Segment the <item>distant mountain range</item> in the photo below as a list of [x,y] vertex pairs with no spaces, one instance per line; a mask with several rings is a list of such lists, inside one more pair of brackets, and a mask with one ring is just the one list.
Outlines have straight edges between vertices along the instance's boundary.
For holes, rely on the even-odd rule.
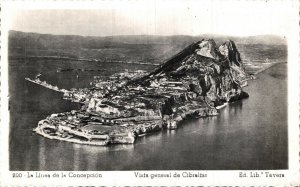
[[238,44],[254,44],[277,45],[282,45],[286,44],[285,38],[277,36],[271,35],[263,35],[244,37],[223,36],[219,35],[210,35],[206,34],[197,36],[179,35],[168,36],[150,35],[129,35],[107,36],[103,37],[99,36],[89,36],[67,35],[53,35],[49,34],[29,33],[11,30],[9,33],[9,43],[10,47],[26,47],[53,48],[90,48],[94,49],[99,48],[108,47],[132,44],[178,44],[180,43],[189,44],[195,41],[197,41],[203,38],[212,38],[217,42],[227,40],[229,39],[234,41]]
[[[262,54],[264,58],[280,58],[286,54],[286,40],[282,37],[270,35],[266,35],[243,37],[238,37],[215,35],[204,35],[194,36],[180,35],[168,36],[146,35],[135,35],[107,36],[103,37],[97,36],[58,35],[29,33],[11,30],[9,33],[9,57],[61,57],[81,59],[95,59],[101,61],[140,61],[152,63],[160,63],[177,53],[190,44],[204,38],[208,39],[209,38],[214,39],[217,45],[226,40],[233,40],[239,48],[244,55],[250,52],[243,53],[244,50],[251,48],[250,54],[257,54],[263,50],[266,51]],[[277,51],[273,55],[273,51]],[[280,50],[278,54],[278,49]]]

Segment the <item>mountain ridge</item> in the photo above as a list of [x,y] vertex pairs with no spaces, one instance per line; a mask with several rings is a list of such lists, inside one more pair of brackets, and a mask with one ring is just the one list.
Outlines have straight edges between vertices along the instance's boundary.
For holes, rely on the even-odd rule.
[[[26,39],[32,43],[37,41],[36,45],[43,46],[38,44],[40,41],[38,40],[44,40],[49,43],[52,43],[58,40],[61,42],[66,42],[70,44],[73,42],[77,43],[79,47],[83,44],[89,42],[98,42],[98,47],[104,46],[110,44],[166,44],[183,42],[186,43],[191,43],[194,41],[200,40],[202,38],[210,38],[215,39],[217,43],[220,41],[224,41],[224,39],[228,39],[233,40],[237,43],[241,43],[248,44],[258,43],[268,45],[286,45],[286,38],[274,35],[262,35],[242,37],[233,36],[217,35],[212,35],[206,34],[194,36],[188,35],[170,35],[166,36],[162,35],[124,35],[102,36],[92,36],[70,35],[65,35],[43,34],[31,32],[24,32],[20,31],[10,30],[9,32],[9,36],[11,44],[17,46],[14,42],[14,40],[22,40]],[[59,48],[59,45],[55,46]],[[45,47],[50,47],[46,45]]]

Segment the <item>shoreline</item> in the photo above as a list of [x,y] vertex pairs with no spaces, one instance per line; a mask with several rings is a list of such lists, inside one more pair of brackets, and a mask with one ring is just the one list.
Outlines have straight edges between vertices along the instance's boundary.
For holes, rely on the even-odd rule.
[[[87,132],[82,132],[82,130],[76,128],[74,129],[62,124],[54,125],[51,124],[51,119],[40,120],[38,127],[32,130],[42,136],[51,139],[70,142],[80,144],[102,146],[106,146],[110,144],[134,144],[135,140],[141,137],[150,135],[156,132],[167,130],[174,130],[178,128],[180,123],[185,120],[215,116],[219,114],[217,108],[201,108],[199,109],[189,110],[185,112],[180,113],[173,119],[164,119],[158,120],[153,123],[149,125],[141,124],[129,129],[126,133],[112,134],[111,133],[99,135],[93,135],[98,137],[93,138],[92,135]],[[54,129],[58,131],[50,135],[50,134],[43,131],[46,129]],[[72,135],[68,137],[61,137],[61,135],[65,133],[67,132]],[[80,139],[85,136],[84,140]],[[143,122],[147,124],[147,121]]]
[[268,69],[278,64],[283,64],[288,62],[276,62],[274,63],[270,63],[268,66],[261,69],[255,72],[253,75],[256,75],[263,72]]
[[162,64],[156,63],[149,63],[134,61],[130,61],[112,60],[104,61],[97,59],[92,59],[76,58],[68,57],[50,56],[29,56],[25,57],[21,56],[20,57],[16,56],[9,56],[9,58],[13,60],[16,59],[41,59],[58,60],[65,60],[74,61],[83,62],[81,61],[87,62],[91,62],[108,63],[116,63],[133,64],[143,65],[158,66]]

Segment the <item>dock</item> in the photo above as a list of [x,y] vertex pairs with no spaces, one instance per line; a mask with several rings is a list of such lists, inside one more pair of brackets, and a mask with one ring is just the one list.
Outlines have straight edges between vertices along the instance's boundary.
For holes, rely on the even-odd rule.
[[34,79],[26,78],[24,79],[28,81],[39,85],[52,90],[63,93],[67,92],[68,91],[64,89],[60,89],[56,86],[51,85],[44,81],[40,81],[39,79]]

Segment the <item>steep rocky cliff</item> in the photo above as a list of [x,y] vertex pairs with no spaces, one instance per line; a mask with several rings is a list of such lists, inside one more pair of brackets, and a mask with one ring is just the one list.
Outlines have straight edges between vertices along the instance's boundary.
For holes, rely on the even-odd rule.
[[189,91],[195,92],[199,96],[203,96],[205,100],[213,106],[216,106],[226,102],[249,96],[244,92],[242,91],[242,87],[247,84],[248,75],[245,73],[243,64],[239,53],[234,42],[232,41],[227,41],[218,48],[214,40],[210,39],[206,40],[202,40],[192,44],[182,51],[170,59],[160,67],[143,78],[134,81],[131,83],[136,84],[151,85],[152,82],[159,82],[162,78],[166,81],[182,81]]

